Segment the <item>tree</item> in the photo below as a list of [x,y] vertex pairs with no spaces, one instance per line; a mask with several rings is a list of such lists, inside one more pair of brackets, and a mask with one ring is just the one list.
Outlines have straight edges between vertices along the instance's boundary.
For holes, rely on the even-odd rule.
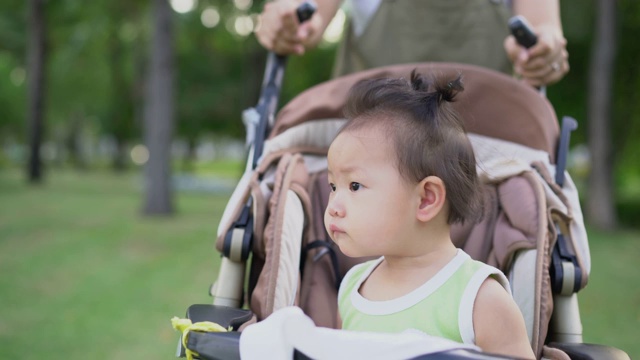
[[77,168],[91,168],[92,153],[90,149],[97,131],[104,131],[100,125],[107,118],[109,103],[110,76],[108,62],[107,41],[109,17],[105,15],[105,0],[99,0],[88,3],[78,0],[46,1],[46,15],[50,25],[47,29],[48,51],[47,55],[46,118],[46,128],[50,130],[46,140],[56,144],[57,151],[56,160],[61,166],[67,160]]
[[0,6],[0,58],[0,78],[12,81],[0,81],[0,109],[2,109],[2,116],[0,116],[0,143],[7,141],[13,142],[17,139],[22,139],[27,135],[26,126],[27,99],[26,94],[26,75],[27,37],[27,13],[28,9],[24,1],[6,0]]
[[640,75],[640,69],[637,65],[640,52],[640,43],[635,39],[640,32],[640,3],[636,0],[617,0],[616,24],[617,34],[616,42],[618,46],[616,53],[615,79],[612,91],[613,103],[613,115],[614,121],[612,125],[613,159],[615,159],[614,184],[616,199],[616,213],[618,225],[631,226],[637,227],[637,219],[640,215],[640,199],[637,195],[638,183],[640,176],[640,168],[637,160],[640,156],[640,144],[636,141],[640,136]]
[[[112,168],[119,173],[126,169],[127,152],[126,143],[133,138],[136,130],[136,95],[137,75],[137,71],[132,71],[139,56],[137,49],[133,49],[140,37],[140,19],[141,8],[140,3],[125,1],[111,1],[106,5],[109,10],[109,15],[108,35],[106,45],[110,76],[110,85],[109,108],[106,114],[103,129],[112,136],[115,141],[115,150],[112,161]],[[125,31],[130,34],[124,36]]]
[[172,10],[167,0],[153,0],[153,32],[151,42],[150,58],[148,62],[149,68],[147,75],[146,94],[143,118],[143,138],[149,152],[149,159],[145,166],[145,201],[143,211],[146,215],[172,214],[174,210],[171,185],[171,167],[170,148],[174,127],[174,59],[172,17]]
[[589,118],[588,139],[590,151],[592,158],[592,170],[589,178],[587,212],[589,218],[593,225],[603,229],[612,229],[616,227],[616,215],[614,202],[613,179],[614,164],[612,155],[611,132],[613,75],[616,52],[616,0],[597,0],[596,30],[595,41],[592,48],[589,81]]
[[27,167],[27,173],[28,181],[32,183],[37,183],[41,182],[43,174],[40,150],[44,129],[43,121],[44,115],[45,66],[46,60],[46,50],[44,8],[43,0],[30,0],[28,3],[28,24],[30,29],[28,51],[27,57],[28,65],[27,71],[28,77],[28,102],[27,115],[28,123],[29,157]]

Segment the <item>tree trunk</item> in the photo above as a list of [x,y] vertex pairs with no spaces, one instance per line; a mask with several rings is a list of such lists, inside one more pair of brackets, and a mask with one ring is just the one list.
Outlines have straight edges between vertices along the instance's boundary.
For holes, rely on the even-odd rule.
[[145,199],[143,211],[145,215],[161,215],[172,214],[174,210],[171,185],[171,169],[170,148],[174,126],[173,122],[174,114],[174,82],[172,20],[172,10],[167,0],[153,0],[154,17],[153,15],[154,28],[151,44],[144,113],[144,122],[143,126],[144,140],[149,152],[149,159],[145,167]]
[[119,37],[119,32],[123,22],[122,18],[124,13],[128,13],[122,2],[110,2],[110,22],[108,44],[109,61],[111,85],[110,107],[108,115],[106,129],[115,139],[116,149],[111,160],[112,168],[116,173],[123,173],[126,169],[126,146],[127,140],[131,137],[133,116],[133,96],[126,96],[132,92],[132,86],[127,82],[126,75],[126,65],[123,54],[124,50],[123,42]]
[[70,162],[73,167],[78,170],[86,170],[87,165],[81,144],[82,142],[82,131],[84,120],[84,113],[80,110],[76,110],[71,114],[71,118],[68,122],[68,131],[66,141],[66,146],[68,153]]
[[614,160],[612,156],[611,133],[611,122],[612,88],[614,64],[616,53],[616,0],[597,0],[596,31],[595,41],[592,49],[589,79],[589,115],[588,139],[590,152],[592,159],[592,164],[589,178],[587,212],[590,222],[596,227],[607,230],[615,228],[617,224],[614,198],[613,181]]
[[112,159],[112,168],[115,172],[119,173],[123,173],[127,168],[127,152],[126,141],[120,137],[115,136],[116,149]]
[[196,159],[196,154],[197,142],[195,137],[189,136],[187,139],[187,150],[184,156],[182,164],[182,171],[187,172],[192,172],[195,168],[194,164]]
[[29,0],[28,5],[28,22],[30,31],[27,57],[28,65],[27,71],[28,81],[28,90],[27,111],[29,151],[29,155],[27,167],[27,178],[30,183],[41,183],[43,175],[43,166],[40,152],[44,129],[43,121],[44,113],[44,89],[46,53],[44,8],[43,0]]

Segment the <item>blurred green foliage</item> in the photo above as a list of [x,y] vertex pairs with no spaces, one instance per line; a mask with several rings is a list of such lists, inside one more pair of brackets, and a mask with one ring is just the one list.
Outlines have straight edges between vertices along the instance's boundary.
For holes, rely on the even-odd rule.
[[[151,29],[150,1],[146,0],[57,0],[45,1],[49,57],[47,63],[45,118],[46,139],[72,148],[76,137],[88,133],[96,137],[109,136],[124,148],[140,141],[143,92]],[[256,104],[263,76],[266,54],[251,34],[241,35],[234,29],[234,22],[239,16],[255,18],[263,6],[263,1],[249,1],[250,6],[241,10],[230,0],[199,0],[191,12],[174,14],[175,44],[177,73],[176,110],[177,138],[184,140],[191,148],[204,137],[219,136],[244,137],[241,111]],[[640,2],[633,0],[618,0],[618,51],[616,63],[611,124],[613,134],[616,196],[624,205],[623,220],[640,216],[639,166],[636,159],[640,156],[640,143],[633,141],[640,136],[640,69],[637,65],[640,43],[634,38],[640,31]],[[0,126],[0,152],[10,143],[24,143],[26,104],[26,3],[22,0],[5,0],[0,3]],[[548,88],[548,97],[555,107],[559,118],[566,115],[576,118],[580,125],[572,140],[572,144],[585,144],[587,137],[587,106],[588,74],[595,19],[595,1],[561,0],[561,11],[570,57],[571,71],[561,82]],[[336,45],[326,44],[302,57],[290,57],[285,75],[281,105],[312,85],[329,79]],[[213,28],[204,27],[201,17],[204,9],[215,8],[219,15],[219,23]]]
[[[640,144],[636,140],[640,135],[640,68],[637,63],[640,52],[640,43],[635,39],[640,32],[640,2],[633,0],[617,0],[618,7],[616,28],[617,40],[617,49],[612,98],[612,116],[610,120],[612,137],[612,161],[614,165],[614,192],[619,223],[625,226],[639,227],[636,219],[640,216],[640,167],[637,159],[640,157]],[[563,116],[571,116],[578,120],[579,126],[572,136],[572,145],[586,144],[588,136],[588,85],[590,61],[595,25],[595,1],[560,0],[562,18],[571,69],[568,75],[560,82],[548,88],[548,98],[554,106],[559,119]],[[577,182],[586,183],[586,173],[576,172],[572,174]],[[581,197],[589,196],[583,191]],[[589,171],[599,171],[599,169],[589,169]]]

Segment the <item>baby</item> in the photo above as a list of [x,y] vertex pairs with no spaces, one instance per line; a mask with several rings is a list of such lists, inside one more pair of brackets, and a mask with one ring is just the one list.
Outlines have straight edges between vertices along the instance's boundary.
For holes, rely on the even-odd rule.
[[356,266],[348,272],[341,284],[338,299],[342,328],[348,330],[388,332],[400,332],[411,329],[465,343],[475,344],[484,351],[523,358],[535,358],[528,340],[523,318],[509,291],[507,279],[499,270],[472,259],[460,249],[455,248],[450,237],[450,227],[453,223],[476,220],[482,210],[480,187],[474,154],[461,120],[452,109],[451,103],[458,92],[463,90],[461,78],[436,78],[429,80],[414,71],[409,79],[377,79],[360,82],[353,87],[345,107],[347,122],[331,145],[328,154],[329,183],[331,192],[325,215],[325,226],[331,237],[345,254],[352,257],[375,256],[380,258]]

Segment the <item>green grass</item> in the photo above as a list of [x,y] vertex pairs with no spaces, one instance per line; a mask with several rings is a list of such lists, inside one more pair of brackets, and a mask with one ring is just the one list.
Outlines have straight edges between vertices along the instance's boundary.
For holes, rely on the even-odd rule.
[[584,331],[584,341],[609,345],[625,350],[633,360],[640,358],[640,304],[640,272],[637,267],[640,259],[640,231],[634,231],[622,231],[611,234],[590,231],[589,235],[592,266],[589,284],[579,295],[579,300]]
[[237,161],[231,160],[218,160],[214,162],[198,162],[194,163],[193,168],[193,172],[199,175],[213,175],[221,177],[230,178],[239,178],[239,174],[240,176],[244,170],[245,164]]
[[[213,247],[218,221],[230,194],[181,193],[177,195],[178,214],[174,217],[144,218],[139,211],[142,205],[141,180],[138,174],[119,176],[106,172],[75,173],[71,171],[51,172],[43,186],[28,187],[18,171],[0,170],[0,359],[39,359],[44,358],[89,359],[173,359],[178,336],[171,328],[169,318],[182,315],[190,304],[211,302],[206,290],[218,272],[218,256]],[[585,341],[623,348],[633,358],[640,358],[640,346],[637,341],[640,327],[640,277],[637,264],[640,253],[640,231],[609,234],[591,232],[592,274],[589,285],[580,295]],[[233,169],[232,165],[224,164],[223,169]],[[216,173],[212,167],[205,173]]]
[[38,187],[28,187],[17,172],[2,172],[0,176],[0,329],[0,358],[28,359],[51,358],[82,359],[172,359],[179,336],[169,324],[172,316],[182,316],[191,303],[209,303],[208,288],[218,271],[218,256],[213,247],[218,221],[229,195],[179,194],[177,199],[178,213],[175,217],[145,218],[140,215],[142,197],[138,190],[141,179],[134,175],[116,176],[106,173],[92,173],[80,175],[69,172],[50,174],[45,185]]

